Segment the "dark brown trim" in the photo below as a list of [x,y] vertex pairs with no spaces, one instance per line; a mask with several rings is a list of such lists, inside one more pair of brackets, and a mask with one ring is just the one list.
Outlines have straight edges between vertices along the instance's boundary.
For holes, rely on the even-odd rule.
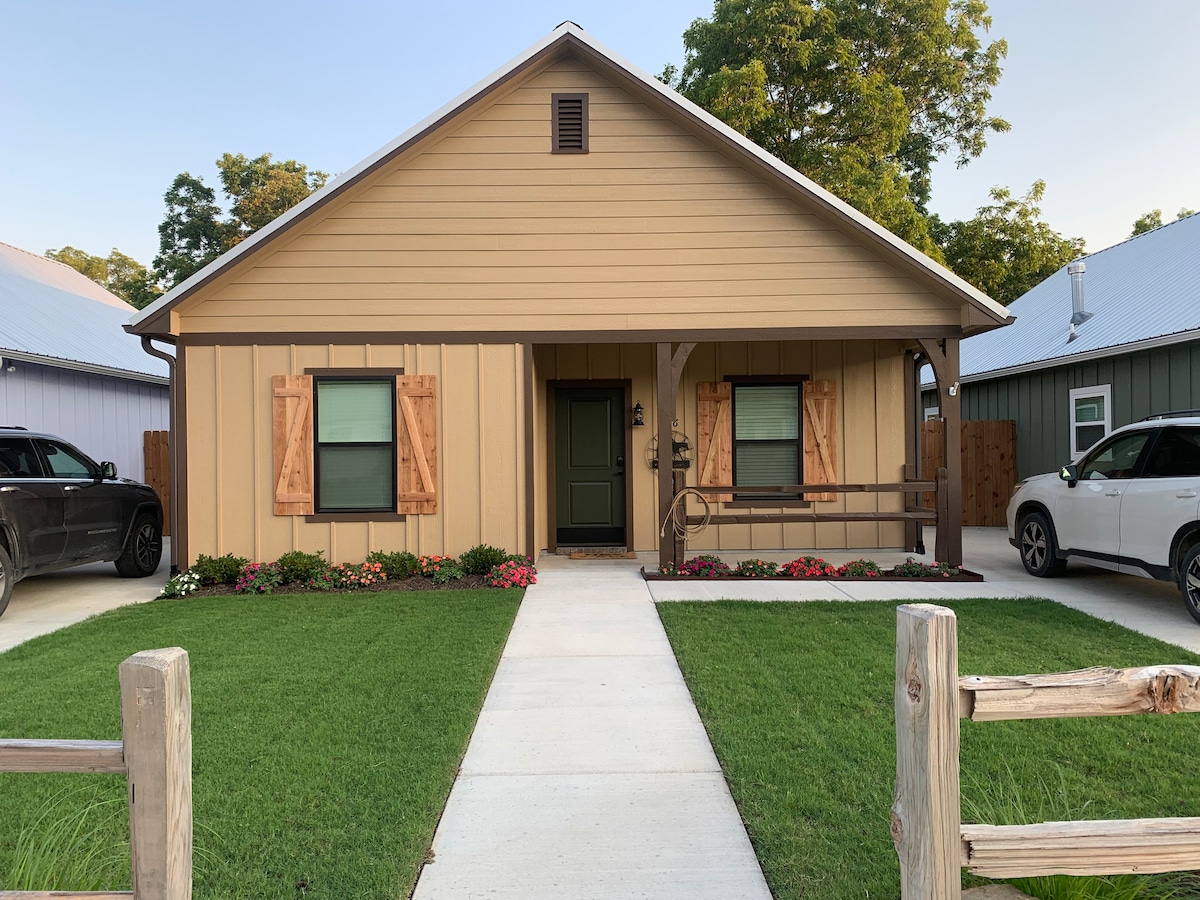
[[400,376],[405,374],[404,368],[387,367],[373,368],[336,368],[317,368],[307,367],[303,370],[305,375],[318,376],[341,376],[354,377],[363,376],[367,377],[390,376]]
[[935,556],[938,561],[954,565],[962,565],[962,492],[960,378],[959,341],[949,338],[942,342],[922,341],[921,346],[934,373],[939,402],[940,413],[943,420],[944,467],[946,478],[945,499],[939,489],[937,501],[943,515],[939,518],[935,541]]
[[525,537],[525,554],[536,560],[539,549],[536,545],[536,520],[535,509],[536,505],[535,412],[534,405],[535,377],[532,344],[522,344],[523,366],[523,395],[525,412],[524,423],[525,455],[525,514],[526,518]]
[[[177,508],[177,533],[172,535],[173,548],[177,543],[178,550],[174,555],[180,570],[190,567],[189,544],[188,460],[189,451],[188,434],[187,376],[186,371],[187,347],[181,343],[176,346],[176,374],[177,382],[176,397],[178,434],[171,437],[177,441],[178,448],[177,455],[178,473],[173,475],[176,496],[171,499]],[[254,515],[258,515],[259,511],[255,510]]]
[[[919,413],[917,399],[918,394],[915,382],[917,371],[914,352],[909,348],[904,354],[903,378],[904,382],[904,438],[905,456],[904,471],[906,480],[916,480],[920,473],[918,469],[919,446],[919,430],[916,424]],[[904,542],[906,552],[916,552],[918,544],[923,543],[919,524],[915,521],[906,521],[904,527]],[[906,508],[918,506],[920,499],[917,493],[904,494],[903,501]]]
[[758,500],[752,501],[738,500],[723,502],[722,509],[766,509],[789,508],[811,508],[813,502],[793,499],[781,499],[779,500]]
[[382,512],[364,512],[362,513],[321,513],[304,516],[304,522],[309,523],[350,523],[373,522],[403,522],[407,519],[405,514]]
[[298,215],[284,223],[244,256],[238,253],[219,266],[136,327],[136,333],[170,332],[170,312],[184,300],[212,282],[234,266],[257,253],[351,188],[390,163],[442,127],[468,110],[529,69],[547,58],[558,54],[566,44],[580,42],[568,33],[551,43],[456,107],[450,110],[416,134],[354,175],[338,182],[336,187]]
[[650,330],[611,330],[526,332],[506,331],[460,331],[426,332],[401,331],[345,332],[253,332],[185,333],[177,339],[180,346],[316,345],[401,344],[505,344],[654,343],[680,341],[700,342],[820,340],[915,340],[959,337],[964,333],[960,326],[866,326],[837,327],[751,328]]
[[[556,154],[580,154],[589,152],[589,101],[587,93],[551,93],[551,122],[552,136],[551,153]],[[581,111],[581,145],[577,147],[562,147],[560,129],[560,106],[563,101],[580,101]]]
[[[712,525],[737,524],[781,524],[827,522],[866,522],[918,520],[925,521],[934,521],[938,515],[930,509],[911,512],[847,512],[739,515],[711,515],[707,522]],[[687,520],[688,524],[698,524],[704,521],[704,516],[688,516]]]
[[806,381],[811,380],[811,374],[795,374],[785,373],[777,375],[725,375],[723,380],[732,384],[760,384],[764,385],[781,384],[792,384],[801,385]]
[[547,379],[547,471],[548,535],[549,553],[557,552],[557,527],[556,416],[556,390],[560,388],[623,388],[625,407],[624,426],[626,470],[625,489],[626,522],[625,527],[625,546],[630,550],[635,550],[633,468],[633,429],[631,424],[632,396],[632,379]]

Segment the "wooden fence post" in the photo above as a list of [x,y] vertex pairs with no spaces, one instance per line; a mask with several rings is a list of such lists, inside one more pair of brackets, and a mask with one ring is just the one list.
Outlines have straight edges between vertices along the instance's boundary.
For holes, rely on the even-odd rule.
[[188,655],[181,647],[139,652],[125,660],[119,669],[124,753],[127,767],[133,892],[136,900],[190,900],[192,893],[192,769],[190,677]]
[[891,830],[901,864],[901,900],[959,900],[961,893],[958,671],[956,621],[953,611],[929,604],[907,604],[897,609],[895,701],[897,773]]

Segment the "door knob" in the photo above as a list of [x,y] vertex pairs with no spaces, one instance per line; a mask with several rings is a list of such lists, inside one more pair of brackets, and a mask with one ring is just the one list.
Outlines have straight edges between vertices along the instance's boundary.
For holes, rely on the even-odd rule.
[[623,455],[616,456],[616,465],[619,467],[624,467],[625,463],[625,459]]

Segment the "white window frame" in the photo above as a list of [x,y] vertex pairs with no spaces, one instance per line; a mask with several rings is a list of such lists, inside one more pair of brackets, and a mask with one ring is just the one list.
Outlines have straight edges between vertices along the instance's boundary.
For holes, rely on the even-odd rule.
[[[1078,461],[1085,453],[1087,448],[1077,451],[1077,429],[1081,426],[1093,426],[1097,424],[1103,424],[1105,437],[1112,432],[1111,384],[1105,384],[1069,389],[1069,415],[1070,419],[1069,442],[1072,462]],[[1102,396],[1104,403],[1104,416],[1102,421],[1078,422],[1076,416],[1076,400]]]
[[928,421],[935,420],[940,418],[940,410],[938,405],[926,406],[923,411],[923,420]]

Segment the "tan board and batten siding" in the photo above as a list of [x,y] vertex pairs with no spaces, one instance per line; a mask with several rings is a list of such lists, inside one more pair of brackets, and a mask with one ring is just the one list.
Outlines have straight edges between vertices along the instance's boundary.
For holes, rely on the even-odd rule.
[[[270,560],[291,549],[322,550],[331,561],[360,560],[372,549],[457,553],[479,542],[525,551],[526,515],[533,514],[536,546],[547,547],[546,379],[629,378],[650,424],[656,421],[652,345],[548,344],[534,349],[534,510],[526,505],[523,349],[511,344],[421,343],[420,332],[523,332],[536,345],[538,332],[962,324],[962,303],[927,290],[859,238],[804,208],[727,154],[578,61],[568,58],[512,82],[187,298],[172,313],[172,330],[181,335],[313,332],[311,344],[186,346],[188,557],[229,552]],[[315,522],[273,514],[271,377],[333,367],[387,367],[436,376],[438,407],[438,511],[397,522]],[[900,481],[903,468],[902,348],[888,341],[817,342],[700,343],[685,370],[678,408],[681,430],[696,437],[697,384],[742,374],[802,375],[835,383],[839,473],[845,482]],[[689,542],[690,549],[900,546],[898,523],[823,523],[775,525],[722,525]],[[585,91],[589,94],[590,153],[550,154],[550,94]],[[637,550],[657,547],[655,474],[644,461],[652,426],[634,433],[634,529]],[[850,494],[818,505],[818,510],[900,509],[899,495]],[[359,343],[369,331],[413,335],[405,345]],[[337,333],[356,333],[352,341],[338,343]]]

